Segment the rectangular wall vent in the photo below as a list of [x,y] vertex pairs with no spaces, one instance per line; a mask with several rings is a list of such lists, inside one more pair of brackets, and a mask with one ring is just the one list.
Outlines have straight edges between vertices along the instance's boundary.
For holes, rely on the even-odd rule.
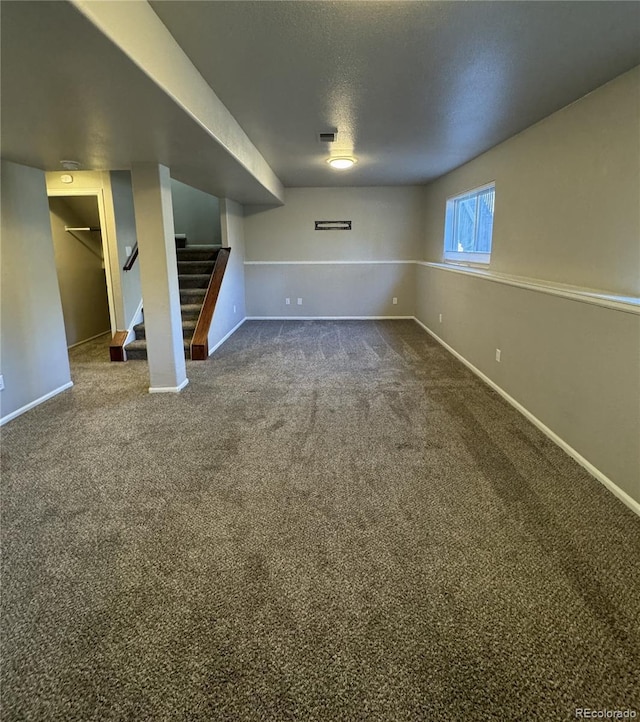
[[327,131],[325,132],[320,132],[318,135],[319,141],[327,143],[331,142],[335,142],[337,133],[336,131]]
[[352,222],[349,220],[345,221],[315,221],[315,230],[351,230],[351,226]]

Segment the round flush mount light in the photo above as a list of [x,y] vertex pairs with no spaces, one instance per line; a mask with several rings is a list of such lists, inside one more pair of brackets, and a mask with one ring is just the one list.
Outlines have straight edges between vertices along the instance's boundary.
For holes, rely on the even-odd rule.
[[332,157],[327,161],[330,166],[335,169],[341,170],[345,170],[350,168],[357,162],[355,158],[351,157],[344,156],[342,157]]

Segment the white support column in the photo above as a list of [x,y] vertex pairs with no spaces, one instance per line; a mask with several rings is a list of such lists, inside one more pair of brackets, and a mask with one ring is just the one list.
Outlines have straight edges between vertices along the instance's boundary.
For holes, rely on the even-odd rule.
[[175,243],[169,169],[163,165],[145,163],[132,165],[132,181],[141,278],[150,380],[149,392],[179,392],[188,383],[184,353]]

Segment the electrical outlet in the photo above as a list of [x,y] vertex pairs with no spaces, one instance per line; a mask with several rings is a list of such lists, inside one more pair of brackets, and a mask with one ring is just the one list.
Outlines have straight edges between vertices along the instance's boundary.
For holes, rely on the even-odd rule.
[[398,301],[397,297],[393,297],[392,301],[393,305],[397,305]]
[[233,312],[235,315],[236,311],[236,305],[233,305]]
[[285,303],[286,305],[290,305],[290,298],[285,298]]
[[4,380],[3,375],[0,375],[0,390],[4,390]]
[[501,362],[501,350],[497,348],[496,350],[495,357],[496,362]]
[[132,247],[130,246],[125,246],[125,254],[128,258],[131,255],[132,251]]
[[442,323],[443,319],[443,315],[441,314],[439,314],[439,323]]
[[297,298],[297,305],[302,305],[303,301],[303,299],[301,298]]

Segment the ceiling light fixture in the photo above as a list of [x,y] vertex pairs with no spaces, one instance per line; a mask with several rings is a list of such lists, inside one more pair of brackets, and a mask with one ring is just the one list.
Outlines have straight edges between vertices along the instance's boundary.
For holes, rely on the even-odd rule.
[[332,168],[340,170],[345,170],[350,168],[358,161],[353,157],[332,157],[327,161]]
[[80,167],[80,162],[73,160],[60,160],[60,164],[64,170],[70,170],[68,171],[78,170]]

